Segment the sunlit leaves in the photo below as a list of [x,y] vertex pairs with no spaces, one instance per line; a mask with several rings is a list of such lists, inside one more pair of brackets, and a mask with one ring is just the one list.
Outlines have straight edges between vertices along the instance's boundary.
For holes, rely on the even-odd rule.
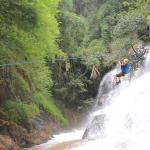
[[128,15],[124,16],[120,19],[118,23],[115,27],[114,30],[114,34],[119,37],[126,36],[133,34],[135,34],[139,31],[145,28],[146,26],[146,19],[141,15],[131,14],[133,15]]
[[62,49],[68,53],[71,53],[77,51],[80,46],[82,45],[83,39],[85,35],[85,30],[86,26],[85,25],[84,18],[80,16],[78,16],[74,13],[70,12],[62,12],[59,18],[60,23],[61,21],[61,26],[60,30],[61,28],[60,46]]
[[[4,87],[4,85],[10,88],[9,92],[14,91],[13,95],[9,98],[15,99],[19,96],[22,100],[27,98],[20,95],[25,95],[30,96],[26,99],[32,100],[31,93],[39,91],[42,93],[48,93],[48,87],[50,87],[52,83],[50,79],[50,73],[48,69],[43,63],[45,57],[52,58],[61,53],[58,49],[57,45],[55,41],[59,34],[59,30],[58,25],[56,18],[58,11],[57,5],[58,7],[59,0],[35,0],[37,1],[31,0],[0,0],[0,56],[0,60],[1,64],[18,62],[24,61],[28,61],[32,62],[33,61],[39,63],[36,65],[26,65],[14,66],[13,69],[8,69],[10,74],[15,77],[14,79],[10,79],[7,85],[5,84],[5,80],[2,80],[0,87]],[[22,87],[22,83],[26,83],[23,85],[28,85],[29,89],[27,91],[25,87]],[[22,79],[22,81],[18,79]],[[8,94],[6,90],[6,94]]]

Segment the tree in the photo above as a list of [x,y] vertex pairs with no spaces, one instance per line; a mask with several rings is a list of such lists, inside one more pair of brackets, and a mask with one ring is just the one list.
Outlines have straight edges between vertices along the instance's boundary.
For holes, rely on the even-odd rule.
[[59,22],[61,22],[60,30],[61,32],[60,40],[59,44],[61,49],[62,49],[69,54],[73,53],[71,52],[76,52],[82,45],[85,34],[86,25],[85,22],[84,18],[82,16],[78,16],[74,13],[70,12],[62,12],[60,16],[59,17]]
[[[25,107],[25,110],[31,110],[26,108],[34,105],[37,98],[40,92],[40,103],[44,103],[44,106],[41,108],[46,107],[45,103],[49,103],[50,95],[49,89],[52,84],[51,73],[49,69],[45,64],[45,57],[54,58],[56,54],[59,55],[61,54],[55,41],[59,33],[58,24],[56,19],[57,11],[58,13],[57,7],[60,0],[38,0],[34,1],[24,0],[0,0],[0,63],[4,64],[8,63],[13,64],[16,62],[28,61],[31,62],[37,62],[37,64],[33,63],[28,65],[13,65],[10,67],[1,67],[1,73],[5,75],[0,77],[0,106],[2,103],[6,103],[6,101],[10,100],[9,104],[16,107],[20,107],[20,104]],[[14,106],[11,101],[16,101]],[[5,109],[11,113],[11,106],[9,110]],[[29,103],[26,105],[22,105],[22,103]],[[32,111],[31,115],[32,117],[34,113]],[[38,107],[38,104],[35,106]],[[21,101],[21,103],[17,103]]]

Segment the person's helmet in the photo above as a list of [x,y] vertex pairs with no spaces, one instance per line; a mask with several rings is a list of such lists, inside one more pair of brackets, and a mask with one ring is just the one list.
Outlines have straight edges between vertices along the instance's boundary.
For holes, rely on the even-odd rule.
[[122,61],[126,64],[128,64],[129,60],[126,58]]

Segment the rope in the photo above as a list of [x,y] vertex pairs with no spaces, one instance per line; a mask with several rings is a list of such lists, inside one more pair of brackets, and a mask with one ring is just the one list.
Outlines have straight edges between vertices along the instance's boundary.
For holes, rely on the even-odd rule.
[[27,61],[23,61],[25,62],[19,62],[6,64],[1,64],[0,67],[10,67],[18,65],[31,64],[36,64],[41,63],[36,61],[36,62],[29,61],[31,62]]
[[[12,67],[18,65],[28,65],[32,64],[30,65],[35,64],[39,64],[44,62],[41,61],[23,61],[19,62],[5,64],[0,64],[0,67]],[[64,59],[58,58],[60,59],[55,59],[54,61],[50,60],[46,60],[47,63],[49,64],[53,64],[54,62],[55,60],[55,62],[58,61],[62,61],[73,60],[77,60],[82,59],[80,57],[74,58],[76,57],[72,58]]]
[[[0,67],[12,67],[18,65],[26,65],[39,64],[44,62],[40,61],[20,61],[22,62],[17,62],[5,64],[0,64]],[[63,62],[61,61],[74,60],[72,61],[79,60],[83,60],[87,58],[84,57],[70,57],[66,59],[61,58],[57,58],[53,60],[47,60],[45,61],[49,64],[53,64],[57,62],[58,61]],[[98,54],[100,55],[91,56],[91,58],[100,57],[104,56],[102,55],[104,54]]]
[[[23,61],[19,62],[5,64],[0,64],[0,67],[12,67],[18,65],[30,65],[44,63],[41,61]],[[70,57],[66,59],[61,58],[57,58],[53,60],[47,60],[45,61],[49,64],[53,64],[57,62],[58,61],[62,62],[60,61],[74,60],[83,60],[87,58],[84,57]],[[105,56],[105,54],[101,53],[102,54],[97,54],[90,57],[92,58]],[[134,60],[131,62],[136,62],[140,60]]]

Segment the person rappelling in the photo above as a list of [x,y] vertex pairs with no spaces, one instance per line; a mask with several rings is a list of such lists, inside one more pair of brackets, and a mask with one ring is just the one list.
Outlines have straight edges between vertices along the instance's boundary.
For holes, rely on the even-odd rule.
[[115,79],[117,85],[118,84],[122,81],[120,79],[121,77],[125,77],[125,76],[129,74],[127,73],[129,73],[131,68],[131,64],[130,64],[128,59],[126,58],[122,61],[124,62],[120,61],[119,62],[119,63],[121,67],[121,72],[117,74],[114,76],[114,81]]

